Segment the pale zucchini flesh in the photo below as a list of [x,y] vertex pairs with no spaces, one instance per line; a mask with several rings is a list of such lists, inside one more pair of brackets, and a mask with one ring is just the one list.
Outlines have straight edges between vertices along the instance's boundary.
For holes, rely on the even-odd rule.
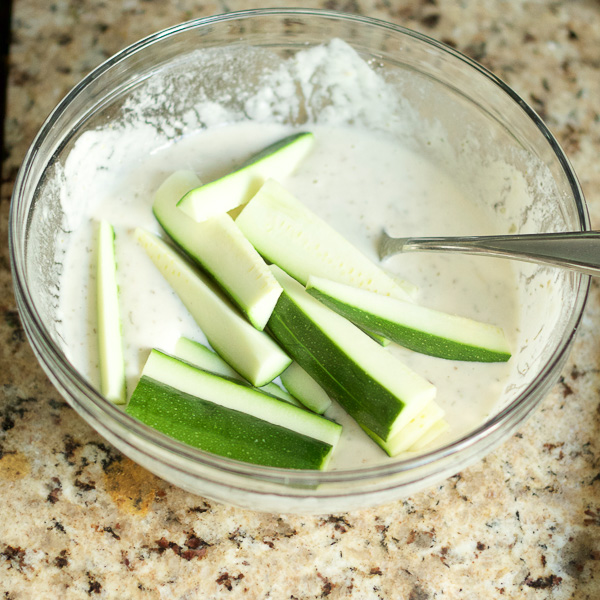
[[408,450],[411,452],[418,452],[424,449],[437,439],[444,433],[450,429],[450,424],[443,418],[436,422],[427,430],[423,434]]
[[292,362],[288,368],[280,375],[281,380],[286,389],[304,405],[309,409],[319,414],[323,414],[331,405],[331,400],[327,394],[319,384],[296,362]]
[[180,337],[175,345],[174,356],[202,369],[206,370],[225,377],[242,379],[241,375],[216,353],[202,344],[185,337]]
[[273,424],[302,434],[335,446],[341,434],[341,426],[320,416],[282,401],[244,383],[236,380],[227,378],[196,368],[188,363],[154,349],[150,353],[143,370],[142,374],[193,396],[197,396],[226,408],[243,412]]
[[242,233],[231,217],[225,213],[217,215],[201,223],[195,221],[177,207],[177,202],[189,190],[202,185],[199,179],[192,171],[177,171],[167,178],[158,189],[155,195],[153,206],[153,212],[162,227],[178,246],[194,261],[210,274],[255,327],[259,330],[263,329],[281,292],[281,288],[272,275],[263,259]]
[[278,385],[274,382],[271,382],[257,388],[262,391],[288,403],[298,407],[304,408],[303,404],[291,394],[288,391],[284,390]]
[[291,363],[291,359],[283,351],[266,333],[256,329],[245,319],[211,280],[181,256],[178,252],[156,236],[138,228],[135,232],[137,240],[182,301],[205,335],[209,343],[234,369],[255,386],[263,385],[273,380]]
[[389,276],[317,215],[311,211],[280,184],[273,180],[268,180],[237,217],[236,222],[244,234],[259,252],[269,261],[276,264],[294,278],[305,285],[310,275],[320,276],[385,295],[389,295],[410,301],[410,295]]
[[182,250],[213,277],[225,292],[256,328],[262,330],[265,326],[281,292],[281,288],[269,270],[265,262],[228,214],[223,213],[201,223],[197,223],[177,207],[177,202],[189,190],[200,185],[200,181],[193,171],[176,171],[162,183],[156,192],[152,209],[162,227]]
[[367,428],[363,427],[365,431],[389,456],[393,457],[410,449],[434,424],[443,419],[444,413],[443,409],[434,401],[427,404],[423,410],[393,436],[389,440],[385,441]]
[[[175,356],[193,365],[216,374],[231,378],[243,380],[240,374],[236,371],[216,353],[202,344],[181,336],[175,346]],[[274,383],[270,382],[264,385],[259,387],[262,391],[296,406],[303,406],[298,400]]]
[[303,286],[274,265],[270,266],[284,290],[268,323],[268,329],[292,357],[334,399],[361,425],[365,426],[386,441],[415,417],[435,397],[435,386],[408,368],[349,321],[324,306],[306,292]]
[[240,411],[227,408],[193,395],[186,393],[146,376],[141,377],[126,410],[129,414],[158,431],[187,444],[217,455],[250,463],[289,469],[324,469],[332,452],[332,445],[257,418]]
[[178,207],[194,220],[199,222],[204,221],[216,215],[224,213],[248,202],[258,190],[265,180],[271,177],[281,178],[291,174],[312,148],[314,141],[313,134],[306,132],[291,135],[271,145],[252,157],[238,169],[214,181],[195,188],[184,195],[178,203]]
[[404,279],[395,273],[386,270],[383,271],[399,286],[405,291],[411,299],[415,299],[418,293],[419,289],[417,285]]
[[442,312],[425,307],[372,293],[318,277],[310,277],[306,287],[307,291],[321,302],[359,326],[369,329],[411,350],[438,357],[455,360],[487,362],[503,362],[510,359],[511,353],[504,334],[501,328],[467,318]]
[[107,222],[103,220],[99,222],[97,254],[97,303],[99,363],[100,369],[100,391],[107,399],[116,404],[126,403],[126,384],[119,302],[116,259],[115,254],[115,236],[113,227]]

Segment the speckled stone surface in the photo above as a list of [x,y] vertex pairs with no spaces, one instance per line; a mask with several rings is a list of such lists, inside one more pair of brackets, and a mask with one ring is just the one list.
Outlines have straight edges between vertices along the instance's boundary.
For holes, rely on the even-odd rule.
[[[7,225],[10,194],[19,164],[45,116],[74,83],[108,56],[148,33],[190,18],[256,6],[274,6],[282,2],[117,0],[14,0],[6,129],[6,156],[2,165],[0,224],[0,598],[16,600],[34,598],[329,598],[430,600],[437,599],[600,599],[600,285],[595,282],[576,343],[560,382],[520,431],[484,460],[433,488],[406,500],[363,511],[317,517],[284,516],[255,513],[220,505],[167,485],[115,451],[65,404],[38,367],[21,328],[12,294],[7,245]],[[330,0],[303,2],[305,6],[337,9],[387,19],[433,36],[474,57],[506,81],[542,115],[574,164],[588,201],[593,225],[600,228],[600,4],[593,0],[516,2],[464,0]]]

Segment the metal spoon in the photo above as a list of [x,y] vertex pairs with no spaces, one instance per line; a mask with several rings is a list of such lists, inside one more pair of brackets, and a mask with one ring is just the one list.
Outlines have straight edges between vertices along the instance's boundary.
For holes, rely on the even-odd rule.
[[446,251],[509,258],[529,262],[553,265],[577,271],[594,276],[600,276],[600,231],[573,232],[488,236],[407,238],[392,238],[384,230],[379,242],[379,258],[383,259],[399,252],[418,251],[442,252]]

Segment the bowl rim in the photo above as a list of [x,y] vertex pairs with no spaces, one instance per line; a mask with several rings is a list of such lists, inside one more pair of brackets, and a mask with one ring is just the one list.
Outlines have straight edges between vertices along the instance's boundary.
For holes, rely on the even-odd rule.
[[28,150],[16,178],[10,206],[8,240],[14,291],[18,309],[30,342],[44,368],[58,378],[62,385],[66,380],[90,401],[91,405],[82,404],[77,396],[69,393],[69,397],[77,404],[78,412],[85,412],[96,424],[98,411],[119,424],[128,435],[110,430],[125,444],[132,445],[128,438],[132,434],[147,443],[187,461],[243,477],[278,483],[316,484],[351,482],[365,482],[419,469],[444,460],[480,443],[504,424],[514,428],[533,410],[543,395],[537,398],[535,392],[545,384],[547,388],[555,383],[547,378],[568,352],[582,318],[591,278],[577,273],[576,287],[577,291],[563,335],[553,354],[537,375],[510,404],[475,429],[443,446],[411,457],[396,459],[372,466],[332,471],[304,471],[254,465],[211,454],[179,442],[138,421],[107,400],[79,374],[53,339],[38,312],[26,282],[25,269],[25,243],[18,245],[17,215],[30,173],[41,145],[59,116],[68,111],[73,101],[94,81],[119,63],[159,41],[189,30],[203,28],[215,23],[269,16],[300,16],[343,20],[386,30],[415,39],[459,60],[494,84],[526,114],[546,140],[558,161],[570,187],[582,231],[591,229],[587,207],[577,178],[563,150],[537,113],[511,88],[485,67],[453,48],[426,35],[396,24],[370,17],[337,11],[290,7],[245,10],[199,18],[158,31],[126,47],[103,62],[72,88],[47,117]]

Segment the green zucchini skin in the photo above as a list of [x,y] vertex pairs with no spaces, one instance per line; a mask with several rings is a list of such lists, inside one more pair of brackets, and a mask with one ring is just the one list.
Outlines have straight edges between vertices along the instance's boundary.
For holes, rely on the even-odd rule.
[[[381,437],[385,439],[389,435],[393,422],[404,407],[404,403],[365,373],[360,366],[346,356],[345,351],[326,336],[313,322],[306,318],[304,314],[284,291],[280,297],[268,324],[268,330],[286,351],[325,391],[328,395],[340,403],[347,412],[358,422],[375,431],[381,432]],[[345,355],[348,360],[339,361],[340,354]],[[309,345],[305,340],[312,340]]]
[[253,165],[271,156],[301,140],[309,141],[312,146],[313,133],[309,132],[297,132],[275,142],[252,156],[236,170],[240,170]]
[[[365,290],[357,290],[318,278],[310,278],[306,288],[308,293],[322,303],[359,326],[381,335],[408,349],[428,355],[450,360],[480,362],[507,362],[511,356],[501,329],[463,317],[444,313],[411,303],[371,293]],[[441,329],[431,325],[435,322],[441,324],[446,331],[444,336]],[[331,290],[335,291],[336,295],[331,294]]]
[[227,212],[248,202],[256,193],[265,180],[271,177],[284,177],[293,172],[314,145],[314,135],[309,132],[300,132],[289,136],[272,144],[256,154],[235,170],[218,179],[191,190],[182,197],[176,206],[196,221],[201,222],[221,213]]
[[151,427],[173,438],[192,446],[211,453],[252,464],[291,469],[323,469],[327,463],[332,450],[331,445],[246,414],[188,394],[146,376],[142,376],[128,404],[126,412]]
[[244,412],[256,418],[318,440],[333,446],[337,444],[342,431],[341,425],[301,408],[289,404],[242,381],[225,377],[206,371],[153,348],[146,362],[142,374],[191,395],[199,397],[228,409]]
[[353,324],[319,302],[307,293],[303,285],[296,281],[274,264],[270,268],[284,290],[267,325],[268,330],[307,373],[361,425],[365,426],[386,441],[404,427],[434,399],[437,389],[428,381],[410,369]]

